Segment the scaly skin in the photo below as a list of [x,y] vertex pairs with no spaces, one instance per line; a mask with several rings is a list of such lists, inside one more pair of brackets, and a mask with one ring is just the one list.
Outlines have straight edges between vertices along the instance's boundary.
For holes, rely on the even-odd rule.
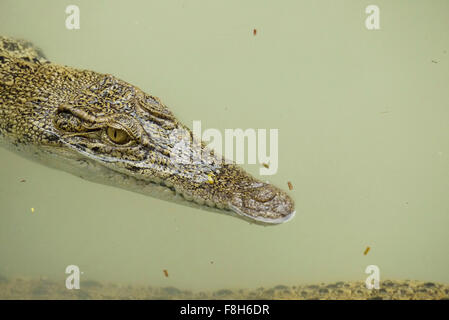
[[113,185],[188,205],[228,213],[256,222],[274,224],[289,220],[294,214],[294,203],[287,194],[273,185],[259,181],[234,164],[226,162],[195,139],[189,129],[178,121],[171,112],[158,98],[145,93],[138,88],[110,75],[84,70],[79,70],[49,62],[40,51],[28,42],[0,37],[0,141],[10,149],[47,165],[62,169],[90,180]]

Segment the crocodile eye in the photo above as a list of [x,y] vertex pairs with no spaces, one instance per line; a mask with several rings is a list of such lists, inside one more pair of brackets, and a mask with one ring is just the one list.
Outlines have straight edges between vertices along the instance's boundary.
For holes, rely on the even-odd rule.
[[130,136],[123,130],[111,127],[108,127],[106,131],[108,136],[111,140],[113,142],[117,144],[124,144],[130,141]]

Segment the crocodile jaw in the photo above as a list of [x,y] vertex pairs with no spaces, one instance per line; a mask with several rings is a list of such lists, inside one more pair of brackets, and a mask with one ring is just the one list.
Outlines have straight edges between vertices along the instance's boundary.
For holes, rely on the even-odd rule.
[[243,211],[238,207],[229,202],[229,207],[224,207],[220,208],[215,205],[200,204],[193,200],[188,200],[182,193],[177,191],[174,187],[169,187],[163,182],[158,183],[151,179],[145,178],[137,175],[114,170],[114,167],[88,157],[81,155],[77,152],[71,152],[64,148],[51,148],[31,146],[24,147],[7,143],[3,140],[2,146],[28,159],[46,166],[52,168],[69,173],[86,180],[103,185],[108,185],[121,188],[125,190],[142,194],[173,203],[201,210],[233,216],[244,220],[251,223],[262,225],[273,225],[283,223],[292,219],[295,214],[294,210],[283,216],[273,219],[262,217],[255,217]]

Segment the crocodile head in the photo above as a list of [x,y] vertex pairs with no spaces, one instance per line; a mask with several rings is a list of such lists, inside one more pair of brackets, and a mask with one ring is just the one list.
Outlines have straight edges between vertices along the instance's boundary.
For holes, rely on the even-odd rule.
[[31,156],[44,164],[68,171],[89,180],[120,187],[159,198],[209,210],[234,214],[239,217],[264,224],[273,224],[285,222],[295,214],[293,201],[285,192],[270,184],[256,179],[234,164],[227,161],[196,140],[189,128],[180,123],[166,106],[156,97],[146,94],[138,88],[112,76],[85,70],[79,70],[50,63],[33,45],[0,36],[0,140],[5,141],[21,154]]
[[284,192],[271,184],[259,181],[234,164],[228,162],[201,143],[197,141],[188,128],[179,122],[165,105],[156,97],[146,94],[136,87],[109,75],[105,75],[80,93],[76,94],[59,106],[53,115],[53,138],[49,139],[60,144],[59,152],[64,158],[77,159],[77,163],[88,163],[97,169],[99,164],[110,180],[112,171],[121,178],[120,186],[184,204],[233,213],[245,219],[267,224],[275,224],[289,220],[294,214],[294,204],[290,197]]

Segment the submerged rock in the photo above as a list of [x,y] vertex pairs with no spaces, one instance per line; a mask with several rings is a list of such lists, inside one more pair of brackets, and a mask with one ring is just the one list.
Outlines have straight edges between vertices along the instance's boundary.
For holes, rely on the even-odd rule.
[[399,299],[449,299],[449,284],[405,280],[399,281],[389,280],[381,281],[379,289],[366,289],[364,281],[314,284],[289,286],[283,285],[277,285],[271,288],[260,288],[251,290],[244,288],[223,289],[214,291],[199,291],[182,290],[172,286],[166,287],[150,287],[146,285],[104,285],[96,281],[89,280],[81,282],[81,290],[67,290],[63,281],[56,282],[43,279],[31,279],[19,278],[9,279],[4,276],[0,276],[0,299],[109,299],[242,299],[349,299],[380,299],[384,300]]
[[161,289],[161,292],[165,294],[173,296],[175,295],[179,295],[183,292],[182,291],[175,287],[165,287]]
[[230,290],[226,289],[222,289],[217,291],[214,293],[214,295],[219,296],[225,296],[233,294],[234,293]]
[[288,286],[282,285],[278,285],[273,288],[276,290],[285,290],[287,289],[288,291],[289,287]]
[[94,288],[96,287],[99,288],[103,287],[103,283],[102,285],[100,282],[93,280],[84,280],[86,281],[81,281],[80,285],[81,287]]

